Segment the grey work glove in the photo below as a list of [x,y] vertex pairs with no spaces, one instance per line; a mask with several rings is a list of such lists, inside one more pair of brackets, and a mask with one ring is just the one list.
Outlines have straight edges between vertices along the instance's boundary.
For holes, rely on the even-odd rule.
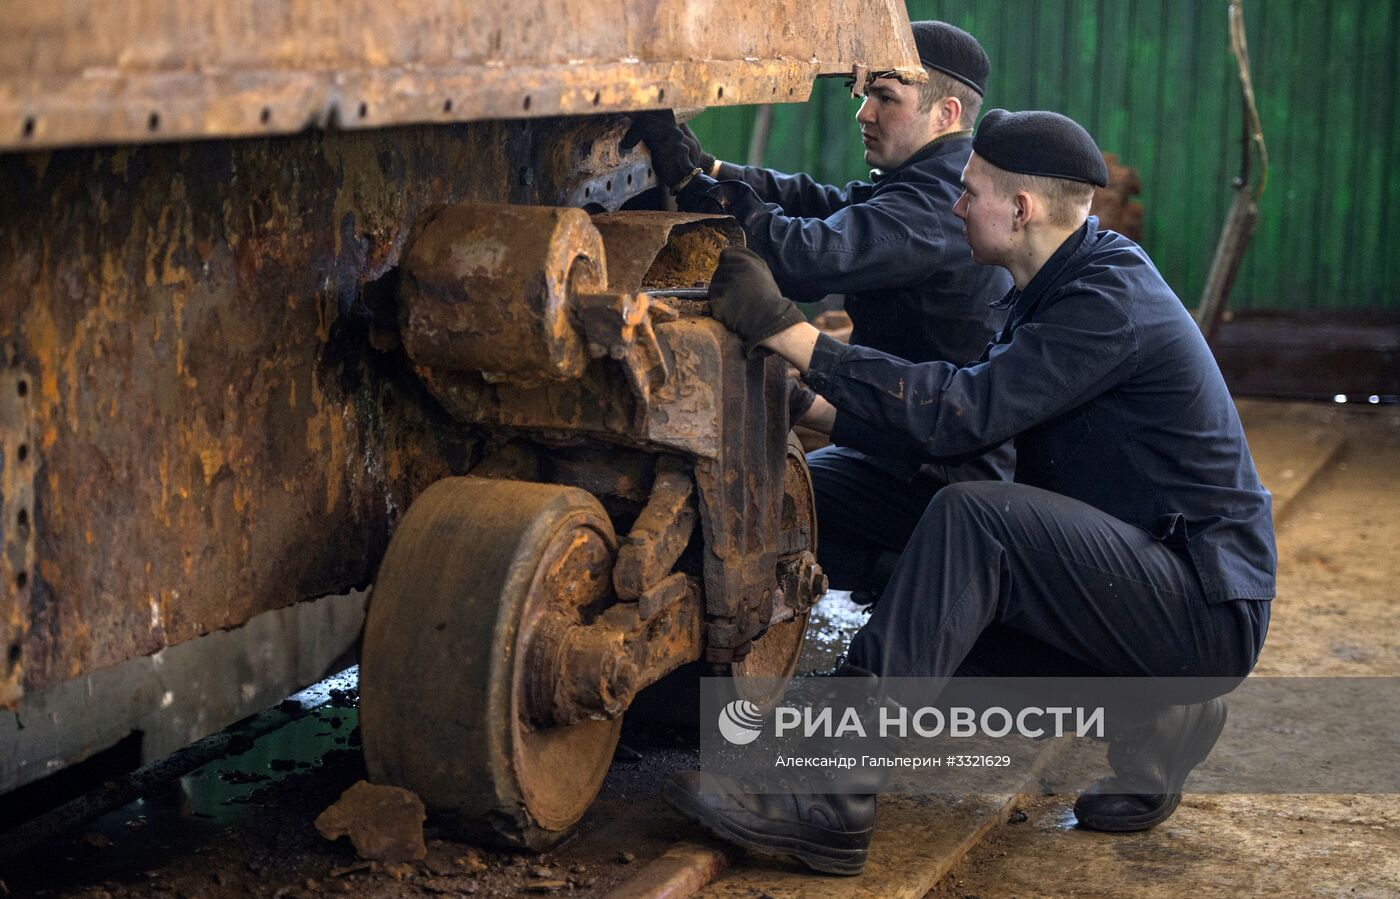
[[639,142],[646,143],[652,158],[652,167],[659,181],[674,192],[688,180],[698,166],[692,162],[686,134],[677,124],[673,112],[669,110],[638,113],[632,116],[630,127],[621,139],[619,146],[621,150],[629,150]]
[[787,402],[790,427],[795,427],[812,406],[817,397],[816,393],[797,378],[788,378]]
[[745,353],[752,356],[762,341],[806,319],[794,303],[783,297],[767,265],[761,257],[747,248],[729,247],[721,252],[718,265],[709,285],[709,308],[713,317],[743,340]]

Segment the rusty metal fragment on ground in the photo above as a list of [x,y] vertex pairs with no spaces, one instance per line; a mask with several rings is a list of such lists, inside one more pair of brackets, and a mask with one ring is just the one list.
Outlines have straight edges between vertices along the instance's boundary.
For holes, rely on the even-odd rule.
[[321,813],[314,822],[317,830],[325,839],[334,840],[348,835],[359,857],[375,861],[402,862],[421,860],[428,854],[423,835],[423,825],[426,815],[423,803],[411,791],[397,787],[371,784],[362,780],[348,788],[337,801]]

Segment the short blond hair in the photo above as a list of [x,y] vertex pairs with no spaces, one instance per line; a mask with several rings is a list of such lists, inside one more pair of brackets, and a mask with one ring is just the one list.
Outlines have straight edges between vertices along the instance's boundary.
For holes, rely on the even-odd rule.
[[982,96],[966,84],[940,71],[923,66],[928,77],[926,82],[919,85],[918,112],[928,113],[938,101],[950,96],[959,100],[962,108],[960,124],[963,129],[971,130],[977,119],[983,100]]
[[1021,191],[1036,195],[1044,201],[1050,223],[1062,227],[1078,226],[1087,216],[1093,199],[1095,187],[1091,184],[1067,179],[1010,172],[991,165],[994,183],[1003,196],[1010,197]]

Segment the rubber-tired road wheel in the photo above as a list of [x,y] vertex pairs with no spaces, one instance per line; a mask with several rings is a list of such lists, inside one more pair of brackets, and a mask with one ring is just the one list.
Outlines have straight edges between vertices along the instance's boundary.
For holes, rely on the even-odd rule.
[[561,486],[458,476],[434,483],[411,506],[392,537],[373,589],[365,628],[360,687],[362,740],[371,781],[413,789],[440,821],[458,833],[507,845],[543,851],[566,837],[600,790],[617,742],[622,719],[586,722],[566,727],[534,727],[525,714],[530,674],[525,665],[534,626],[550,609],[581,618],[593,613],[610,592],[616,542],[611,523],[597,501],[584,490]]

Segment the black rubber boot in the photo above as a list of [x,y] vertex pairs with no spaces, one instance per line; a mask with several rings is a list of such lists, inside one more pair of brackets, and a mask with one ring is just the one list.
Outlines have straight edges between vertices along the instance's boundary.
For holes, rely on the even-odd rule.
[[[762,854],[791,857],[818,872],[842,875],[858,875],[865,865],[874,826],[876,794],[776,793],[751,793],[735,779],[702,771],[687,771],[673,776],[664,786],[663,796],[676,810],[725,841]],[[798,789],[811,786],[805,777],[797,777]]]
[[1123,728],[1110,738],[1108,757],[1115,774],[1099,781],[1081,794],[1074,806],[1075,817],[1083,828],[1109,832],[1132,832],[1150,829],[1170,817],[1180,803],[1182,786],[1189,773],[1207,757],[1222,731],[1226,718],[1226,705],[1217,698],[1200,704],[1168,707],[1147,721]]
[[[840,774],[840,792],[821,792],[836,785],[836,777],[828,772],[811,777],[800,774],[767,786],[776,786],[777,792],[758,791],[733,777],[702,771],[681,772],[668,780],[663,789],[663,797],[682,814],[725,841],[762,854],[790,857],[817,871],[847,876],[862,873],[874,827],[876,795],[889,778],[886,769],[861,769]],[[874,715],[880,704],[877,695],[878,679],[868,671],[844,664],[827,677],[862,678],[869,684],[868,713],[862,717],[870,734]],[[821,677],[808,679],[793,689],[798,701],[822,702]]]

